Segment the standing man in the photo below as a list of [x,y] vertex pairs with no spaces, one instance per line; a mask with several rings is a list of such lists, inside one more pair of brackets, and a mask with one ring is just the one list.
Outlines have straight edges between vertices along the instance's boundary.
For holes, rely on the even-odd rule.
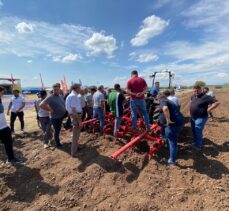
[[80,89],[80,92],[78,93],[78,97],[80,101],[82,109],[82,113],[81,118],[82,116],[82,121],[84,121],[86,117],[86,103],[84,89]]
[[99,117],[100,125],[100,136],[104,135],[103,134],[104,122],[104,114],[105,104],[104,93],[103,95],[104,91],[104,87],[102,85],[98,87],[98,90],[94,93],[93,98],[93,118]]
[[51,123],[49,115],[49,111],[45,110],[40,107],[40,103],[47,97],[47,92],[44,90],[40,90],[38,94],[39,100],[35,101],[35,107],[38,117],[38,121],[40,122],[43,133],[44,147],[45,149],[49,147],[49,140],[51,140],[52,136],[51,127]]
[[191,120],[191,124],[194,141],[193,147],[197,150],[201,150],[202,146],[202,142],[203,130],[206,123],[208,119],[208,113],[220,105],[220,103],[215,99],[203,93],[200,86],[194,86],[193,89],[193,95],[191,98],[190,110]]
[[169,94],[171,93],[167,90],[159,94],[158,96],[160,103],[160,111],[159,120],[163,130],[163,133],[165,137],[169,144],[170,155],[168,160],[168,164],[171,165],[175,165],[175,163],[177,155],[177,148],[178,135],[183,125],[184,121],[183,115],[180,113],[179,108],[175,103],[168,99]]
[[25,100],[23,96],[20,96],[20,93],[18,89],[14,89],[13,91],[13,95],[14,95],[11,99],[8,109],[7,114],[8,116],[11,110],[10,121],[10,125],[12,133],[14,133],[14,124],[17,117],[18,117],[21,125],[21,131],[25,130],[24,129],[24,114],[23,109],[25,106]]
[[65,104],[64,99],[62,95],[60,95],[60,84],[58,83],[53,85],[53,93],[49,96],[44,99],[40,104],[40,107],[45,110],[49,112],[50,112],[51,120],[54,130],[54,138],[56,145],[57,148],[62,148],[62,144],[60,143],[60,139],[59,137],[61,129],[63,119],[66,113]]
[[14,156],[13,147],[13,141],[11,133],[11,129],[8,126],[6,122],[6,120],[4,112],[4,107],[2,103],[2,97],[4,94],[4,87],[1,87],[0,85],[0,139],[4,145],[6,153],[8,158],[6,162],[8,164],[17,163],[21,163],[22,161],[18,159]]
[[136,130],[137,128],[137,109],[141,113],[144,119],[146,125],[146,129],[149,130],[150,130],[149,118],[146,107],[145,97],[144,95],[148,92],[148,88],[146,83],[144,79],[140,77],[138,77],[138,73],[135,69],[131,74],[131,79],[127,82],[126,91],[130,96],[130,105],[132,117],[133,124],[133,128],[131,129]]
[[159,92],[159,88],[160,86],[159,82],[155,82],[151,89],[150,88],[150,93],[152,97],[157,97],[157,96]]
[[115,84],[114,87],[115,91],[112,91],[109,95],[108,101],[110,108],[110,109],[112,113],[115,117],[114,135],[115,137],[116,135],[116,131],[119,130],[122,121],[123,111],[123,104],[125,100],[125,98],[123,94],[119,84]]
[[[212,90],[211,92],[208,87],[204,87],[203,89],[203,93],[204,93],[209,96],[210,96],[215,99],[216,99],[214,94]],[[212,112],[209,112],[209,116],[210,116],[213,121],[214,119],[214,117]]]
[[78,96],[81,92],[81,85],[79,84],[73,84],[71,88],[71,92],[67,98],[66,101],[66,108],[71,119],[73,127],[73,132],[71,149],[71,153],[72,157],[75,157],[78,149],[78,142],[82,125],[82,108],[80,100]]

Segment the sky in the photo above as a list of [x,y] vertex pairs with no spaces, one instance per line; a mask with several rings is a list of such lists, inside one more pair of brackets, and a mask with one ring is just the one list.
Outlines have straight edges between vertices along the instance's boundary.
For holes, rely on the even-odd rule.
[[[22,80],[22,86],[41,86],[39,75],[41,73],[45,86],[50,86],[56,82],[60,82],[65,76],[68,83],[82,81],[83,85],[103,85],[111,87],[116,83],[120,83],[124,88],[132,70],[138,70],[140,76],[144,77],[150,87],[152,80],[149,76],[155,71],[163,71],[168,70],[174,73],[173,85],[193,85],[196,80],[201,80],[210,85],[229,83],[229,0],[148,0],[35,0],[0,0],[0,77],[8,77],[13,76]],[[157,79],[164,85],[168,85],[168,76],[164,73],[160,73]]]

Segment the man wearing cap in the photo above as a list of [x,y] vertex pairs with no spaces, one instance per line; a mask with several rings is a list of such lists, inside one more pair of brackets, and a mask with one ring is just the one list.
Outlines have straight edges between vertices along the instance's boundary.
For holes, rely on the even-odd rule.
[[135,69],[131,74],[131,79],[127,82],[126,91],[130,96],[130,105],[132,117],[133,127],[132,129],[135,130],[137,129],[137,109],[141,113],[144,119],[146,125],[146,129],[149,130],[150,128],[149,120],[149,116],[147,112],[146,107],[145,97],[144,95],[148,92],[148,88],[146,82],[143,78],[139,77],[138,78],[138,73]]
[[63,119],[66,113],[64,98],[60,93],[60,84],[58,83],[53,85],[53,93],[47,97],[40,103],[40,107],[44,110],[50,112],[51,120],[54,130],[54,138],[56,145],[57,148],[62,148],[62,144],[60,143],[60,139],[59,137],[61,129]]
[[70,117],[71,117],[72,122],[73,126],[73,132],[71,149],[71,153],[72,157],[75,157],[79,146],[78,145],[78,141],[80,136],[80,132],[82,127],[82,108],[81,104],[80,99],[78,96],[81,92],[81,85],[79,84],[73,84],[71,87],[71,92],[68,96],[66,100],[66,108]]
[[[20,94],[19,90],[15,88],[14,90],[13,88],[13,95],[14,95],[11,99],[8,109],[7,114],[8,115],[10,114],[10,127],[12,132],[14,132],[14,124],[17,117],[18,117],[21,125],[21,131],[25,130],[24,129],[24,114],[23,109],[25,105],[25,100],[23,96],[20,96]],[[11,115],[10,112],[10,110],[11,111]]]
[[17,163],[21,163],[22,161],[16,158],[13,151],[13,141],[11,133],[11,129],[8,126],[6,122],[6,120],[4,112],[4,107],[2,103],[2,97],[4,93],[4,87],[1,87],[0,85],[0,139],[4,145],[6,153],[8,158],[6,162],[8,164]]
[[41,126],[44,136],[43,138],[44,142],[44,148],[48,148],[49,146],[49,140],[51,140],[52,136],[51,127],[51,123],[49,115],[49,111],[45,110],[40,107],[40,103],[47,97],[47,92],[44,90],[40,90],[38,94],[39,100],[35,101],[35,108],[37,112],[38,118],[39,123],[40,121]]

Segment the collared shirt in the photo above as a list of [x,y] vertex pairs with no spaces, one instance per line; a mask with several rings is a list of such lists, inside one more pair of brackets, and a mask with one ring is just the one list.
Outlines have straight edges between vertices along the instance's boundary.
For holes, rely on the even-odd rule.
[[80,101],[82,109],[83,108],[86,106],[86,103],[84,95],[78,94],[78,97]]
[[209,105],[213,104],[214,103],[218,101],[216,100],[210,96],[207,95],[202,93],[202,94],[195,96],[197,95],[193,95],[191,98],[190,111],[191,117],[200,118],[204,118],[208,117],[208,112],[207,110]]
[[157,96],[159,92],[159,88],[158,88],[154,86],[152,88],[151,86],[150,93],[153,97],[156,97]]
[[[143,78],[136,76],[132,77],[127,83],[127,84],[126,88],[130,90],[131,92],[136,93],[140,93],[144,91],[144,90],[147,86],[146,82]],[[136,95],[131,95],[130,99],[132,100],[143,99],[144,99],[144,95],[139,97],[134,96]]]
[[[12,112],[16,112],[21,106],[22,108],[22,105],[25,101],[24,97],[22,96],[17,97],[17,99],[14,95],[11,99],[12,106],[11,111]],[[19,112],[22,112],[23,111],[23,107],[22,110],[21,108]]]
[[81,103],[78,96],[78,93],[73,90],[68,96],[66,99],[65,105],[66,103],[66,108],[69,114],[72,114],[73,113],[73,109],[75,108],[77,113],[81,113],[82,112],[82,108]]
[[0,99],[0,130],[4,129],[4,128],[8,127],[5,116],[4,111],[4,106],[3,106],[1,98]]
[[105,101],[104,96],[104,94],[98,90],[98,91],[95,92],[93,96],[93,107],[96,108],[101,107],[102,100],[103,101]]

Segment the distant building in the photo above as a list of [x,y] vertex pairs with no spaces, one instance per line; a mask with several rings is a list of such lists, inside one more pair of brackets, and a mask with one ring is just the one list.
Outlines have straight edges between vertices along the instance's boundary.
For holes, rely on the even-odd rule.
[[0,78],[0,86],[4,87],[5,89],[5,94],[12,94],[13,88],[18,88],[21,92],[21,79],[11,78]]

